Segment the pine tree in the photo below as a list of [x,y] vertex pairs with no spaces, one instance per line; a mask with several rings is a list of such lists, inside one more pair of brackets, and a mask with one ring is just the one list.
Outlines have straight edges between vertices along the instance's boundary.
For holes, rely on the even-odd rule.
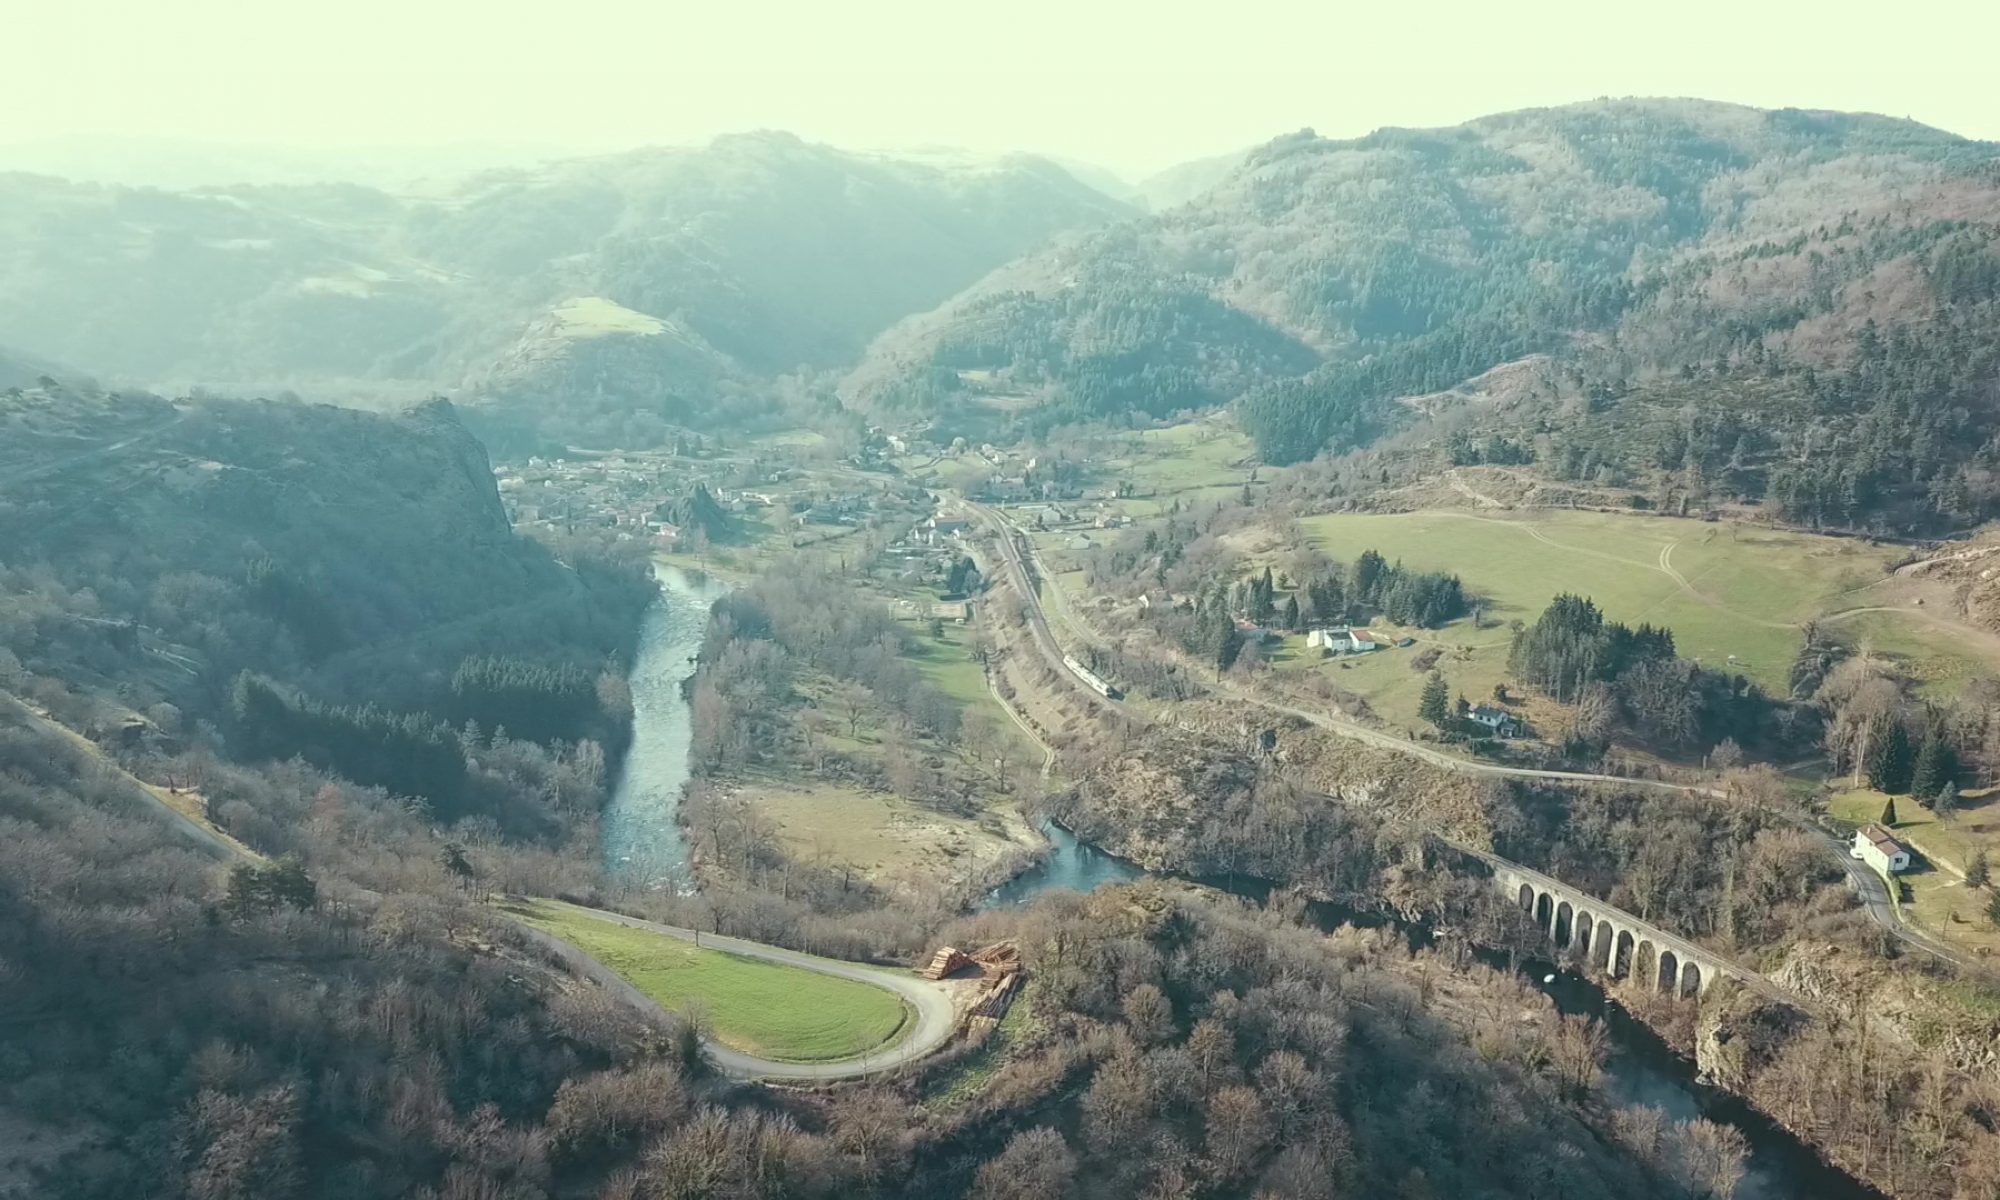
[[1970,887],[1985,887],[1990,879],[1990,863],[1986,852],[1983,848],[1975,850],[1965,869],[1966,881]]
[[1887,793],[1907,793],[1911,779],[1913,754],[1907,730],[1900,720],[1892,718],[1876,737],[1868,755],[1867,772],[1872,787]]
[[1261,624],[1270,620],[1273,615],[1273,606],[1275,590],[1271,568],[1267,566],[1261,576],[1252,582],[1250,593],[1249,614],[1251,619]]
[[1426,682],[1419,705],[1419,716],[1443,732],[1451,722],[1448,686],[1439,672],[1432,672]]
[[1950,747],[1943,737],[1936,723],[1932,722],[1927,727],[1913,766],[1909,792],[1914,796],[1925,798],[1935,796],[1951,778],[1955,772]]
[[2000,925],[2000,891],[1996,891],[1989,900],[1987,910],[1989,917],[1996,925]]
[[1288,595],[1283,612],[1284,625],[1288,630],[1296,632],[1302,627],[1302,615],[1297,593]]
[[1884,808],[1878,822],[1886,828],[1894,828],[1898,821],[1894,797],[1889,797]]
[[1933,813],[1941,819],[1950,816],[1956,809],[1959,797],[1956,784],[1948,781],[1939,790],[1932,804]]

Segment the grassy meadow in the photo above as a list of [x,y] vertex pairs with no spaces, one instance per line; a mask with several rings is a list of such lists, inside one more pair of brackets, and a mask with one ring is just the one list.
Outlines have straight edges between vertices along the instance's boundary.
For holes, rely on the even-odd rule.
[[[1672,628],[1679,652],[1711,668],[1735,671],[1781,690],[1799,645],[1797,623],[1841,606],[1841,595],[1879,579],[1898,552],[1859,541],[1766,530],[1741,525],[1587,512],[1548,511],[1495,516],[1455,510],[1403,514],[1330,514],[1301,521],[1312,541],[1332,556],[1348,562],[1370,547],[1413,568],[1456,572],[1472,591],[1490,598],[1489,622],[1533,621],[1556,594],[1569,591],[1592,598],[1609,618],[1631,624],[1647,622]],[[1506,649],[1505,630],[1480,636],[1452,628],[1443,636]]]
[[851,1058],[885,1046],[903,1032],[912,1014],[894,992],[855,981],[702,948],[667,936],[606,921],[578,907],[553,900],[531,900],[509,908],[515,916],[580,948],[671,1011],[694,1005],[704,1010],[714,1038],[737,1050],[779,1061],[814,1062]]

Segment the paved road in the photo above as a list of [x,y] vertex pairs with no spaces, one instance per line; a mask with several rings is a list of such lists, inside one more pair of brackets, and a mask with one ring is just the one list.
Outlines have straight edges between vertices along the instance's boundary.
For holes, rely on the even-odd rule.
[[[1347,718],[1270,700],[1224,678],[1214,685],[1232,699],[1303,720],[1342,737],[1417,758],[1444,769],[1491,776],[1594,783],[1722,796],[1722,790],[1711,786],[1592,773],[1513,767],[1464,759],[1402,737],[1355,723]],[[1966,955],[1907,923],[1889,897],[1882,877],[1852,857],[1839,839],[1802,816],[1778,814],[1821,840],[1848,876],[1853,891],[1875,923],[1904,944],[1961,965],[1971,964]],[[1020,575],[1032,632],[1059,664],[1062,653],[1041,613],[1039,594],[1025,585],[1026,567],[1015,558],[1016,546],[1003,516],[978,505],[968,505],[998,531],[1010,557],[1009,567]],[[1095,696],[1078,681],[1079,692]]]
[[1886,881],[1878,872],[1852,856],[1846,843],[1803,816],[1780,814],[1783,819],[1819,839],[1839,862],[1849,879],[1851,888],[1874,923],[1905,945],[1962,966],[1972,966],[1970,957],[1929,934],[1906,923],[1888,894]]
[[[1225,678],[1212,681],[1216,689],[1236,700],[1310,722],[1346,738],[1415,757],[1444,769],[1492,776],[1617,784],[1623,786],[1719,795],[1719,790],[1707,786],[1593,773],[1514,767],[1466,759],[1354,721],[1347,717],[1273,701]],[[1011,528],[1003,516],[988,507],[968,502],[967,507],[999,535],[1006,568],[1022,595],[1030,629],[1043,654],[1059,672],[1069,675],[1062,663],[1063,650],[1053,634]],[[1079,694],[1104,700],[1088,688],[1078,687]],[[1047,572],[1038,572],[1054,587],[1061,588]],[[1129,714],[1126,706],[1104,701]]]
[[[796,967],[883,988],[899,996],[914,1009],[916,1024],[894,1045],[856,1058],[818,1063],[781,1062],[750,1055],[705,1038],[703,1051],[718,1068],[730,1075],[748,1079],[808,1081],[838,1081],[878,1074],[922,1059],[943,1046],[956,1031],[957,1015],[943,986],[910,974],[818,957],[773,946],[662,924],[591,908],[593,916],[631,928],[640,929],[744,957]],[[628,1004],[650,1015],[673,1016],[658,1003],[582,950],[550,934],[524,924],[519,927]]]

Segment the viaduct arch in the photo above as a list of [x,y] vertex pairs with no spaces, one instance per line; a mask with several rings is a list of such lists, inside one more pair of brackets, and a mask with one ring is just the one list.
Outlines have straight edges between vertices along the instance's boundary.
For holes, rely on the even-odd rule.
[[1758,976],[1705,949],[1550,877],[1483,851],[1448,842],[1459,852],[1484,861],[1492,870],[1495,886],[1534,920],[1561,953],[1598,968],[1614,978],[1634,978],[1660,992],[1676,997],[1696,997],[1706,992],[1718,978],[1729,977],[1762,992],[1773,990]]

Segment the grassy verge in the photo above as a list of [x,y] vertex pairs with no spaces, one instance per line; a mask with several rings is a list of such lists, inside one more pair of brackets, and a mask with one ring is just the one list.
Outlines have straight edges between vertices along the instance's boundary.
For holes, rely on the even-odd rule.
[[983,1042],[924,1083],[922,1105],[933,1111],[948,1111],[964,1103],[981,1092],[1036,1026],[1031,984],[1002,1017]]
[[[1990,890],[1968,886],[1963,873],[1977,851],[1984,849],[1991,860],[2000,861],[2000,816],[1994,812],[1996,796],[1990,791],[1973,791],[1964,796],[1964,809],[1942,820],[1933,811],[1908,796],[1895,796],[1897,822],[1891,832],[1917,853],[1912,869],[1896,877],[1890,892],[1904,918],[1956,947],[1979,953],[2000,953],[2000,934],[1987,912]],[[1889,797],[1868,787],[1839,792],[1829,799],[1828,812],[1837,822],[1856,827],[1878,821]]]
[[777,1061],[814,1062],[851,1058],[884,1046],[900,1035],[911,1020],[907,1005],[892,992],[860,982],[694,946],[671,937],[602,920],[577,907],[554,901],[532,900],[508,908],[518,918],[579,947],[671,1011],[695,1005],[704,1009],[714,1037],[731,1048]]

